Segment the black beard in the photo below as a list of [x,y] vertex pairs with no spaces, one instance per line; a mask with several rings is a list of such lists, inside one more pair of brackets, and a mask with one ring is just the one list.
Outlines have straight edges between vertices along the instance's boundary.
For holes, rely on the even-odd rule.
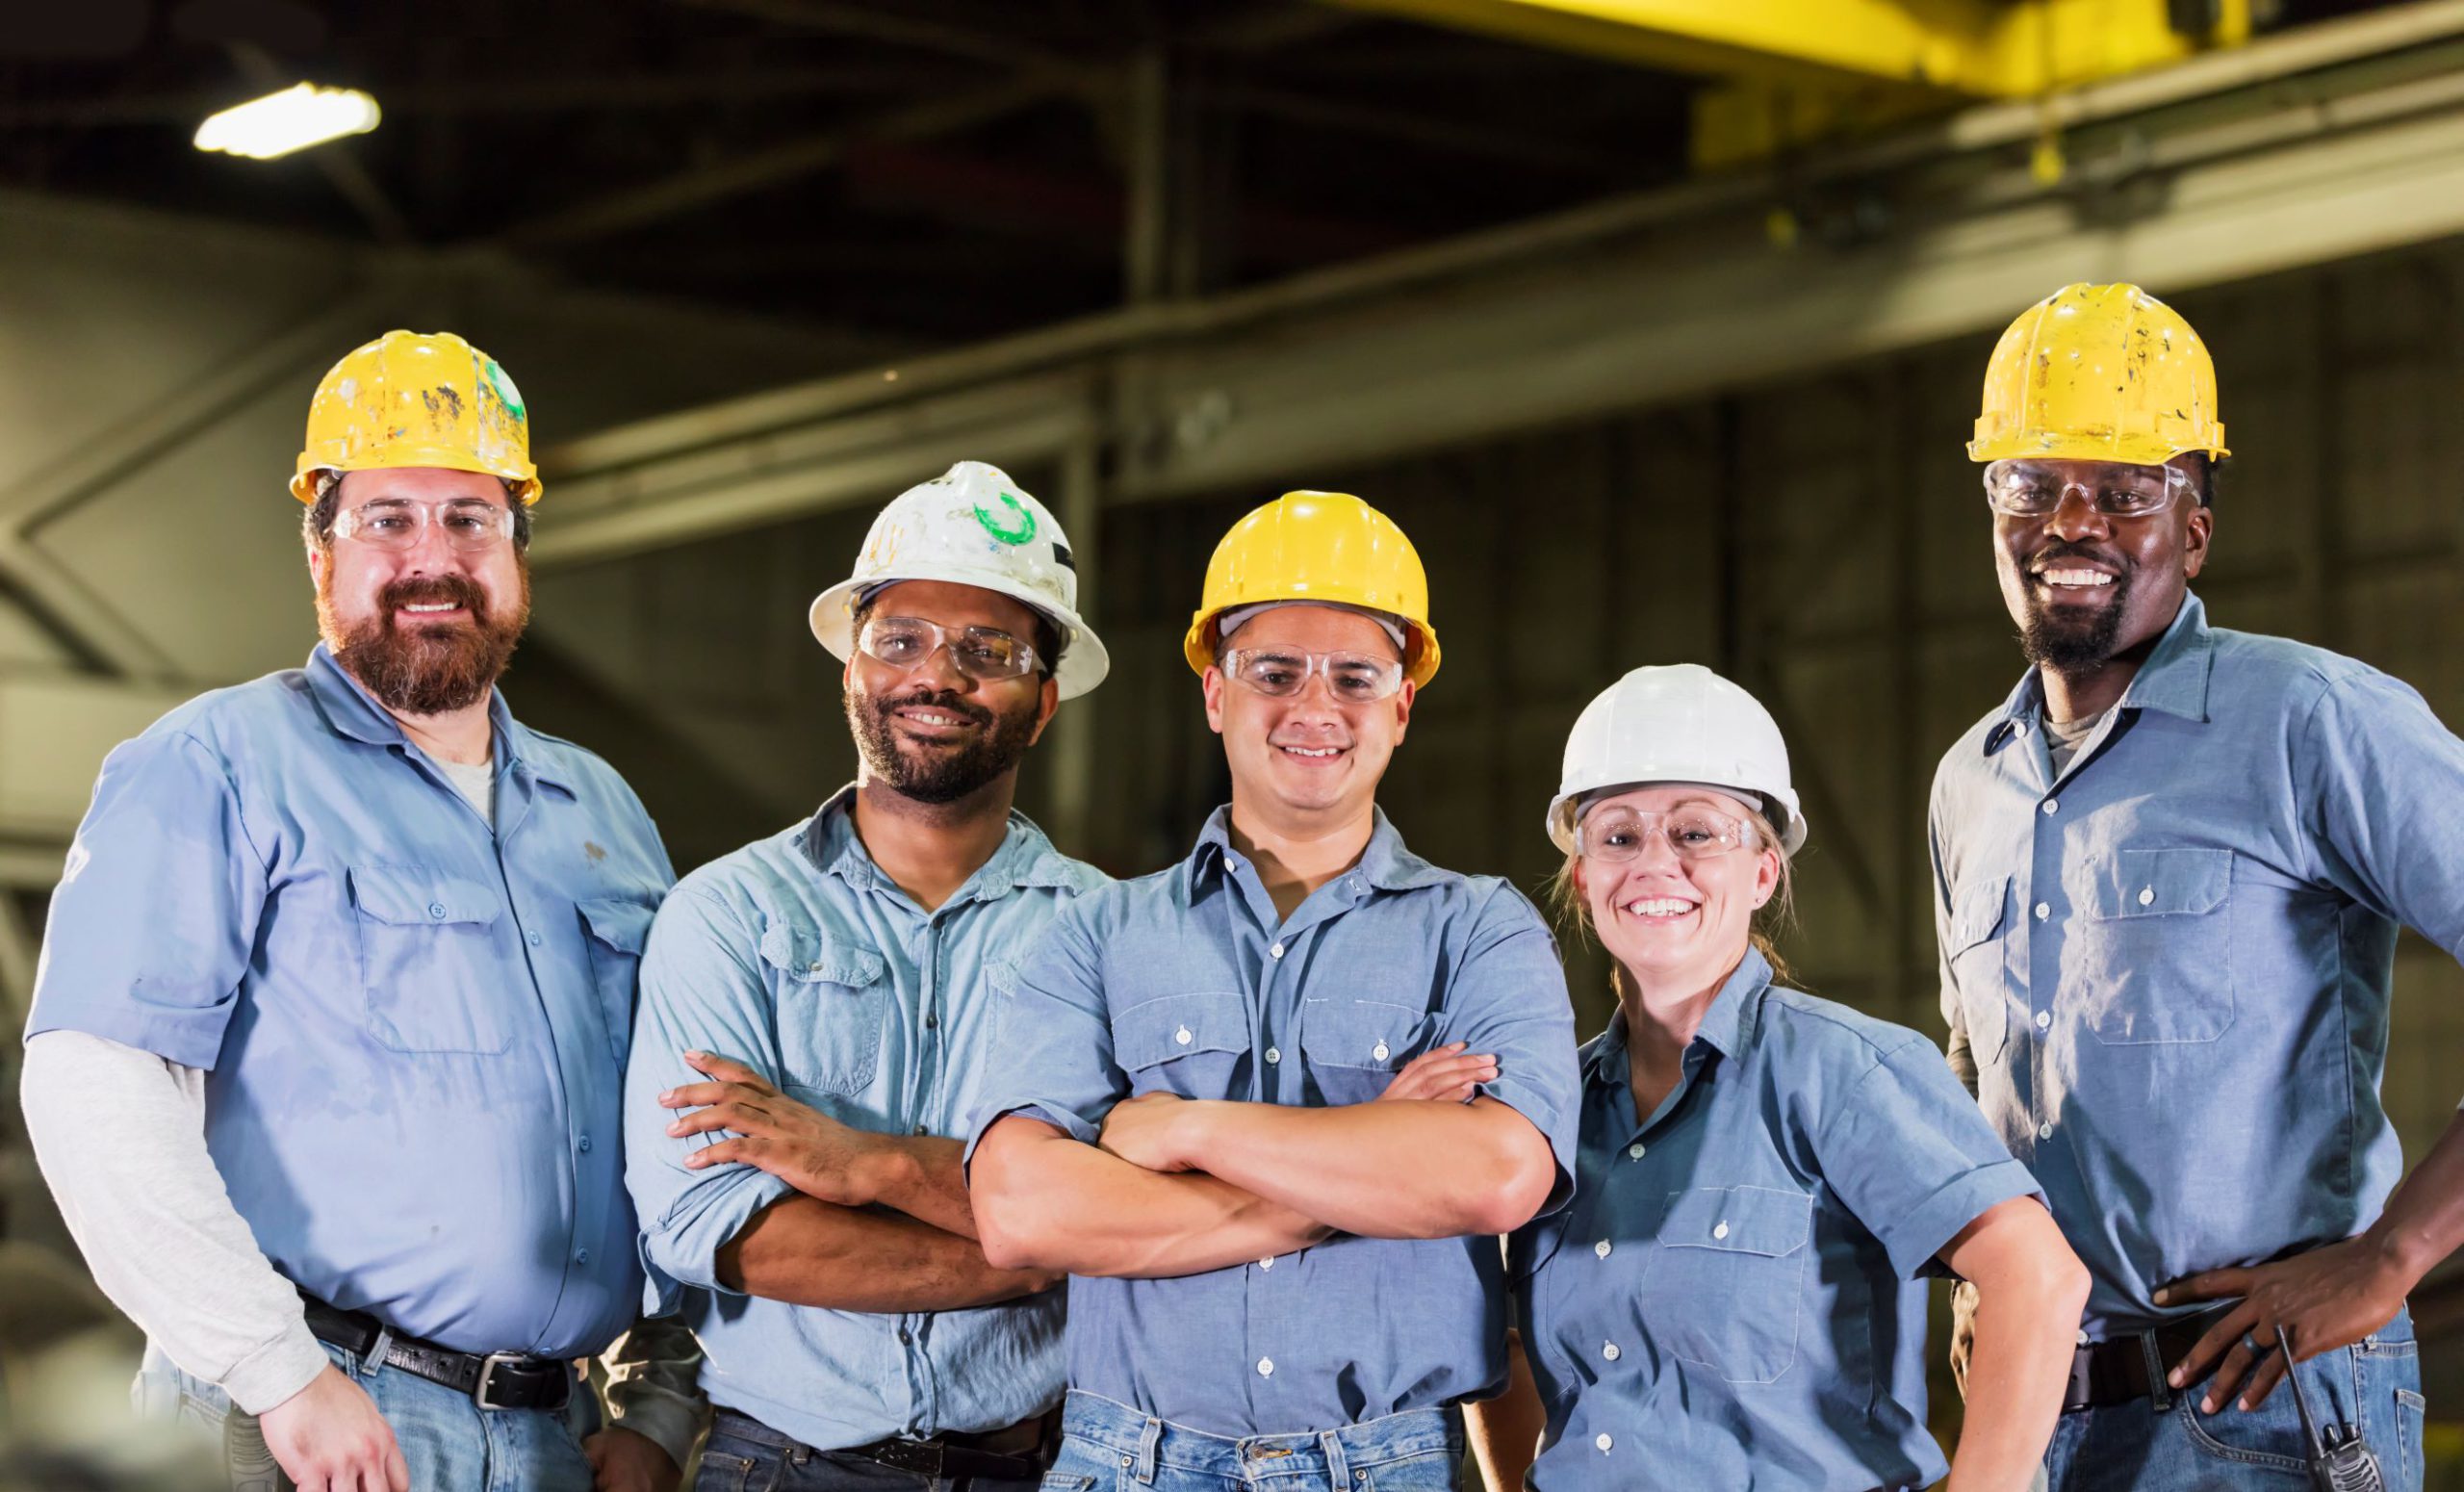
[[[848,720],[860,755],[871,773],[904,797],[926,805],[944,806],[966,798],[1014,769],[1031,746],[1040,702],[1034,697],[1017,712],[1005,718],[946,691],[926,691],[878,699],[849,693],[845,700]],[[892,708],[925,706],[993,727],[957,753],[937,752],[920,760],[903,754],[888,718]]]
[[[481,700],[503,672],[526,627],[529,609],[526,564],[522,568],[520,596],[511,615],[492,617],[481,587],[466,577],[452,575],[403,579],[389,584],[378,594],[376,613],[346,628],[332,610],[329,593],[321,588],[318,605],[321,630],[333,656],[389,709],[402,714],[431,716],[464,708]],[[470,625],[399,627],[395,620],[398,606],[442,602],[459,605],[470,612]]]
[[[2029,580],[2027,613],[2018,638],[2024,656],[2033,664],[2064,676],[2087,672],[2110,660],[2118,651],[2119,631],[2125,620],[2131,574],[2123,570],[2113,580],[2114,599],[2084,623],[2064,623],[2035,596],[2033,574]],[[2061,554],[2048,560],[2040,554],[2030,561],[2040,567],[2060,562]]]

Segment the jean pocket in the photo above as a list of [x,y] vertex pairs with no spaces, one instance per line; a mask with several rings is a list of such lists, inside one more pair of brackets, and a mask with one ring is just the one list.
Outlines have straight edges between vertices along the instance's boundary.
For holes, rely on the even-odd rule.
[[1730,1382],[1771,1382],[1794,1365],[1814,1200],[1810,1195],[1775,1188],[1738,1186],[1673,1192],[1639,1288],[1641,1318],[1676,1357],[1711,1370]]
[[2064,987],[2080,994],[2089,1029],[2105,1045],[2201,1043],[2217,1041],[2232,1024],[2236,1014],[2230,919],[2233,852],[2221,849],[2159,847],[2122,850],[2095,868],[2087,891],[2088,914],[2075,940],[2076,960]]
[[754,1492],[753,1477],[758,1464],[751,1458],[706,1447],[701,1456],[692,1492]]
[[1360,1468],[1352,1485],[1370,1492],[1452,1492],[1457,1486],[1461,1456],[1445,1452],[1431,1451]]
[[888,992],[886,962],[878,952],[827,937],[818,929],[772,923],[757,945],[774,986],[783,1086],[841,1096],[860,1093],[870,1086],[879,1068]]

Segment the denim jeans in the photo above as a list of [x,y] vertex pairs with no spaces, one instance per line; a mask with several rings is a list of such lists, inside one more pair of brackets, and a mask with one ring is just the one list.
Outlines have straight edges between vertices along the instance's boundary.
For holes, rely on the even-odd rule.
[[[591,1414],[591,1394],[578,1382],[570,1410],[479,1410],[471,1397],[392,1367],[369,1367],[352,1354],[327,1344],[327,1356],[368,1393],[389,1425],[408,1465],[412,1492],[592,1492],[594,1477],[580,1446],[575,1417]],[[233,1409],[223,1391],[180,1370],[150,1344],[131,1393],[140,1413],[150,1418],[178,1419],[221,1441]],[[288,1480],[277,1480],[266,1489],[289,1488]]]
[[1035,1480],[935,1478],[886,1467],[860,1456],[815,1450],[741,1414],[722,1409],[716,1418],[703,1454],[693,1492],[1034,1492]]
[[1464,1447],[1459,1410],[1419,1409],[1322,1431],[1228,1438],[1182,1428],[1102,1397],[1072,1389],[1065,1401],[1061,1456],[1042,1483],[1042,1492],[1455,1492]]
[[[2046,1459],[2050,1492],[2228,1492],[2232,1489],[2299,1492],[2310,1487],[2298,1415],[2290,1385],[2281,1383],[2255,1411],[2243,1411],[2229,1402],[2212,1416],[2199,1411],[2200,1384],[2180,1392],[2161,1411],[2153,1399],[2066,1414],[2060,1419]],[[2409,1313],[2400,1313],[2385,1328],[2357,1344],[2301,1363],[2295,1370],[2320,1422],[2354,1424],[2376,1455],[2389,1492],[2420,1492],[2424,1478],[2423,1444],[2424,1412],[2417,1348]]]

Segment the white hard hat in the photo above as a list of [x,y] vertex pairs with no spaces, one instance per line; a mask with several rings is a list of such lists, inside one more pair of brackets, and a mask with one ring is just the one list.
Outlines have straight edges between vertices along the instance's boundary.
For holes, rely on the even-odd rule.
[[1078,581],[1074,557],[1060,525],[1045,507],[993,465],[961,460],[942,476],[909,489],[886,505],[873,522],[851,578],[820,593],[809,609],[809,623],[816,639],[836,657],[846,660],[854,650],[854,612],[867,590],[900,580],[936,580],[980,587],[1014,599],[1049,618],[1062,637],[1061,657],[1051,661],[1060,699],[1069,699],[1093,689],[1109,672],[1109,654],[1076,612]]
[[1577,852],[1576,817],[1585,796],[1604,790],[1662,783],[1699,785],[1757,798],[1781,837],[1784,852],[1792,855],[1803,844],[1808,830],[1791,781],[1786,746],[1770,714],[1748,691],[1698,664],[1637,667],[1588,704],[1567,739],[1559,792],[1550,806],[1545,826],[1553,843],[1569,855]]

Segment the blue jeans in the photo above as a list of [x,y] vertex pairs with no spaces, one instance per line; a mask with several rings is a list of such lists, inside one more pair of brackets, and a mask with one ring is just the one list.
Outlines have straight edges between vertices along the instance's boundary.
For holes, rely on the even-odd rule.
[[1459,1410],[1420,1409],[1323,1431],[1230,1438],[1213,1435],[1156,1419],[1109,1399],[1072,1389],[1065,1399],[1063,1444],[1057,1463],[1042,1481],[1042,1492],[1455,1492],[1464,1447]]
[[[2161,1411],[2151,1399],[2063,1415],[2047,1453],[2048,1492],[2201,1492],[2250,1489],[2299,1492],[2310,1487],[2298,1415],[2289,1384],[2280,1384],[2255,1411],[2242,1411],[2229,1402],[2213,1416],[2199,1412],[2200,1384],[2180,1392]],[[2419,1492],[2423,1484],[2424,1401],[2420,1392],[2418,1351],[2409,1313],[2400,1313],[2386,1327],[2362,1342],[2301,1363],[2295,1370],[2319,1421],[2354,1424],[2376,1454],[2389,1492]]]
[[1034,1492],[1035,1480],[934,1478],[883,1466],[864,1457],[812,1449],[742,1414],[721,1409],[712,1427],[694,1484],[694,1492]]
[[[479,1410],[470,1396],[391,1367],[369,1367],[351,1354],[327,1344],[327,1356],[368,1393],[391,1428],[407,1463],[413,1492],[592,1492],[594,1479],[572,1417],[592,1414],[592,1395],[578,1382],[569,1410]],[[222,1390],[181,1370],[150,1345],[131,1393],[140,1413],[150,1418],[176,1419],[215,1437],[218,1446],[234,1407]]]

